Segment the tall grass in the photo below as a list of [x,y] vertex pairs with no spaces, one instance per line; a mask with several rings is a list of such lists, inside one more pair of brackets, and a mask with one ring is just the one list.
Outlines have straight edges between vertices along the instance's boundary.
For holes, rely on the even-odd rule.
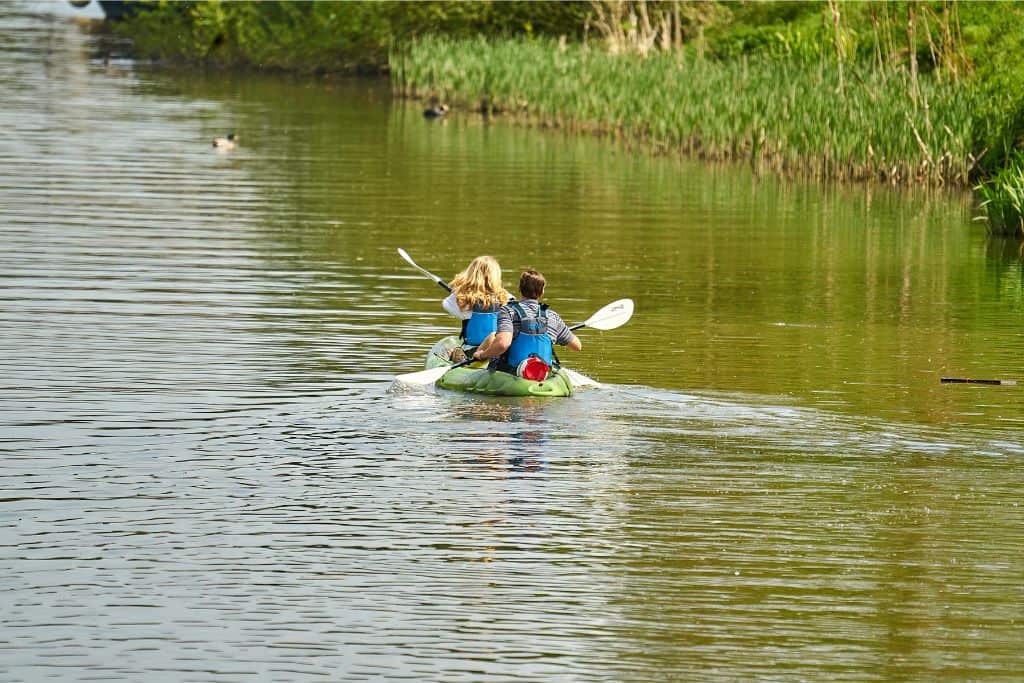
[[1008,160],[1007,166],[987,181],[975,187],[981,199],[980,206],[984,213],[981,218],[986,219],[991,233],[1019,237],[1024,236],[1024,153],[1017,151]]
[[567,45],[550,40],[484,39],[455,40],[428,35],[390,56],[396,90],[411,97],[435,96],[474,109],[512,114],[534,124],[567,127],[639,140],[661,149],[716,160],[748,160],[757,167],[782,173],[843,180],[877,179],[885,182],[966,185],[977,160],[973,154],[976,122],[974,97],[968,88],[920,79],[914,88],[903,71],[848,67],[843,85],[833,65],[782,60],[707,60],[681,53],[658,53],[650,56],[614,55],[582,45]]

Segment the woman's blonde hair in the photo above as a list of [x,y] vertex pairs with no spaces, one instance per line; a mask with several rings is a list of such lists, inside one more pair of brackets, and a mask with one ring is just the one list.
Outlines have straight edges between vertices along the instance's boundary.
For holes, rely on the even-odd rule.
[[503,305],[507,303],[510,295],[502,285],[502,277],[500,265],[493,257],[484,255],[475,258],[464,271],[460,273],[450,282],[450,286],[455,294],[458,307],[466,311],[477,305],[484,306]]

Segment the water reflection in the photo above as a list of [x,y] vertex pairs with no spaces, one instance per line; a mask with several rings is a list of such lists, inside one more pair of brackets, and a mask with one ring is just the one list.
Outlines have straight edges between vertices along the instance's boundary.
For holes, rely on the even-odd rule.
[[[867,679],[934,680],[957,670],[970,678],[1012,678],[1019,669],[1020,577],[1020,396],[1010,391],[943,387],[932,381],[947,369],[1014,372],[1016,331],[1005,322],[1020,306],[1020,260],[1014,252],[962,227],[961,199],[791,186],[739,172],[630,155],[613,146],[453,116],[443,127],[426,123],[415,105],[392,103],[385,83],[313,82],[235,74],[172,74],[102,61],[106,48],[72,25],[0,7],[0,127],[0,220],[7,248],[0,255],[0,573],[0,682],[60,678],[117,680],[256,679],[630,680]],[[482,234],[509,273],[529,264],[551,274],[551,296],[567,319],[580,320],[621,295],[638,300],[635,321],[612,333],[586,332],[579,368],[609,385],[560,402],[385,392],[394,374],[419,370],[428,345],[454,328],[440,309],[440,290],[397,260],[398,245],[443,276],[478,252]],[[208,141],[230,129],[244,134],[236,154],[218,157]]]
[[[825,189],[788,184],[744,172],[634,156],[603,143],[493,125],[466,114],[452,117],[443,130],[423,120],[415,103],[388,104],[382,88],[337,83],[329,90],[304,85],[296,94],[300,108],[265,111],[262,103],[295,86],[270,78],[231,86],[232,105],[246,127],[258,129],[272,118],[275,127],[303,134],[255,139],[250,168],[271,184],[279,202],[298,214],[276,215],[270,268],[310,270],[336,282],[360,277],[357,299],[353,290],[311,289],[302,304],[320,310],[338,303],[370,309],[395,336],[393,348],[404,371],[416,370],[422,350],[443,328],[433,287],[394,258],[394,246],[403,246],[443,277],[477,252],[482,237],[510,274],[530,265],[550,274],[549,297],[565,318],[578,321],[615,298],[633,297],[641,313],[630,326],[607,334],[588,332],[580,369],[606,380],[687,389],[783,394],[838,410],[926,422],[975,422],[978,406],[973,395],[954,394],[937,382],[943,374],[1014,374],[1013,330],[1004,324],[1014,307],[992,296],[992,285],[982,277],[984,232],[970,224],[970,198],[926,193],[907,195],[883,188]],[[178,81],[160,75],[162,92],[176,86],[183,97],[226,97],[223,84],[213,79]],[[381,104],[372,116],[353,103]]]
[[[452,407],[451,414],[454,421],[453,429],[459,432],[463,446],[476,442],[480,444],[480,451],[475,454],[475,461],[483,466],[511,472],[539,472],[547,469],[547,454],[552,446],[548,435],[554,426],[545,413],[547,402],[539,399],[513,400],[477,400],[461,401]],[[460,428],[460,423],[466,423],[465,429]]]
[[988,292],[995,293],[996,298],[1005,308],[1019,313],[1024,307],[1024,241],[1017,239],[992,236],[986,243],[985,249]]

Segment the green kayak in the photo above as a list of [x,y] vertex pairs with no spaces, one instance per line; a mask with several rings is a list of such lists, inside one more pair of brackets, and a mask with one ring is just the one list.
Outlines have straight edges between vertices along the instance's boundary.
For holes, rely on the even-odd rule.
[[[505,372],[488,370],[484,361],[453,369],[441,376],[436,385],[445,389],[499,396],[529,396],[566,397],[572,394],[572,385],[567,375],[560,370],[553,371],[545,380],[540,382],[524,379]],[[460,339],[454,335],[438,341],[427,355],[426,362],[427,369],[450,365],[449,354],[456,347],[460,345]]]

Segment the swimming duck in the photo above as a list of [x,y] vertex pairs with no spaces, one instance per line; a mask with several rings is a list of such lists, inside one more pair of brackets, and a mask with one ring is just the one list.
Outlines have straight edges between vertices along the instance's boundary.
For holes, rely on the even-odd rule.
[[443,117],[448,112],[449,108],[447,105],[441,104],[432,106],[424,110],[423,115],[427,118],[436,118]]
[[232,132],[227,135],[226,138],[215,138],[212,143],[212,147],[219,148],[226,150],[230,150],[235,148],[237,144],[237,136]]

